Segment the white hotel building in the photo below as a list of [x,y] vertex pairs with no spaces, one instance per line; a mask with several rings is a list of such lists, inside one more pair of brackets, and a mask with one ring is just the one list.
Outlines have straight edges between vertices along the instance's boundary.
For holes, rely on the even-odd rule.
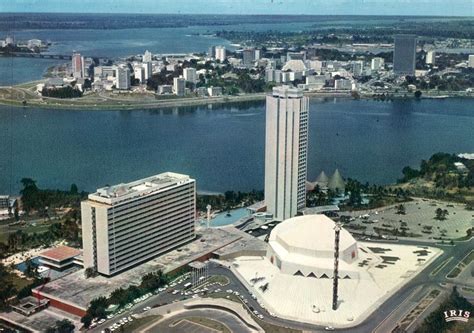
[[265,153],[265,202],[269,213],[273,214],[274,219],[280,221],[296,216],[297,211],[305,207],[306,191],[305,187],[307,171],[308,121],[309,99],[303,96],[303,90],[287,86],[273,87],[273,94],[266,96],[266,130]]
[[98,189],[96,193],[90,194],[87,200],[81,203],[83,248],[84,268],[93,268],[100,274],[109,276],[125,270],[194,239],[195,234],[196,189],[195,180],[186,175],[168,172],[129,183]]

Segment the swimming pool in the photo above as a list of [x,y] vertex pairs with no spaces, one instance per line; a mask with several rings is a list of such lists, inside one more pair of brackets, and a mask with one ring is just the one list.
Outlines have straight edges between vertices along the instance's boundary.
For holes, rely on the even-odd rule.
[[[210,226],[213,227],[224,226],[232,224],[236,222],[241,218],[246,216],[250,216],[246,208],[239,208],[230,211],[231,216],[227,216],[227,212],[222,212],[218,214],[217,214],[215,218],[211,219]],[[202,224],[206,225],[206,220],[202,220]]]
[[[20,272],[25,272],[26,268],[26,261],[23,261],[15,266],[17,270],[22,271]],[[38,266],[40,265],[39,258],[38,256],[36,257],[31,258],[32,262],[38,265]]]

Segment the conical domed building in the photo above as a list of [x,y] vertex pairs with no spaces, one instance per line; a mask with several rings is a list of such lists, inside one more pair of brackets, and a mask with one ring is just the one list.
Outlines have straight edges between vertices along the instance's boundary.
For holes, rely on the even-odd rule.
[[329,179],[327,175],[326,175],[324,171],[323,170],[317,178],[316,181],[320,186],[323,185],[327,186]]
[[329,180],[328,184],[328,188],[333,191],[337,191],[341,193],[345,192],[345,183],[338,169],[336,169],[334,173]]

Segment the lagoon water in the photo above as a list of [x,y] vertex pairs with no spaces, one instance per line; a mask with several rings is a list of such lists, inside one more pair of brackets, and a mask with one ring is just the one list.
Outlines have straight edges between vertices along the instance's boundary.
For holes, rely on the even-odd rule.
[[[0,106],[0,193],[19,193],[21,177],[30,177],[38,181],[38,186],[46,188],[67,188],[75,182],[81,190],[91,191],[103,185],[124,182],[170,170],[188,174],[197,179],[199,191],[247,190],[263,188],[265,118],[263,102],[152,110],[116,111],[70,111]],[[460,99],[385,102],[343,99],[311,100],[309,135],[308,177],[313,180],[322,169],[331,174],[338,167],[344,176],[380,184],[394,182],[401,174],[401,169],[407,165],[415,166],[435,152],[474,152],[474,100]],[[309,29],[311,22],[255,24],[206,27],[122,29],[112,30],[32,30],[15,31],[15,36],[19,41],[34,38],[49,40],[53,43],[48,52],[66,55],[76,50],[87,56],[123,57],[134,54],[141,54],[147,49],[155,53],[205,52],[209,46],[222,44],[232,49],[231,42],[208,35],[218,30],[267,30],[294,31]],[[0,57],[0,86],[40,79],[48,67],[57,62],[53,60]]]
[[[124,182],[170,170],[187,174],[197,179],[198,189],[202,191],[222,192],[230,189],[239,190],[263,189],[264,167],[265,106],[263,102],[151,110],[117,111],[72,111],[0,106],[0,193],[18,193],[21,177],[30,177],[38,181],[40,187],[65,189],[75,182],[81,190],[91,191],[101,186]],[[441,151],[453,153],[474,152],[474,99],[458,99],[384,102],[368,100],[334,99],[312,99],[310,104],[308,176],[312,181],[322,169],[331,174],[338,167],[343,176],[380,184],[392,183],[401,176],[401,169],[407,165],[417,167],[421,159],[428,159],[433,153]]]

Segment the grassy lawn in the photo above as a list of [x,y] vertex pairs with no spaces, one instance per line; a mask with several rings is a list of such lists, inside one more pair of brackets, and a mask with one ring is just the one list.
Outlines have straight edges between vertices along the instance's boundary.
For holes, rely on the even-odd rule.
[[[259,326],[263,328],[265,332],[280,333],[301,333],[302,331],[300,330],[283,327],[278,326],[271,324],[268,323],[259,319],[252,313],[249,314],[253,317],[253,318],[259,325]],[[221,292],[217,293],[213,293],[209,295],[208,296],[212,298],[223,298],[236,302],[240,303],[244,305],[244,308],[247,310],[246,306],[242,303],[242,300],[238,297],[233,294],[229,294],[224,292]],[[229,296],[229,298],[226,297]]]
[[18,230],[22,230],[24,232],[29,234],[36,233],[42,233],[47,231],[51,223],[38,223],[35,225],[30,225],[23,227],[19,225],[17,225],[10,227],[6,225],[1,225],[0,228],[0,242],[5,242],[5,244],[8,240],[8,236],[13,233],[14,233]]
[[289,328],[278,326],[273,325],[265,322],[258,319],[254,318],[259,325],[261,327],[262,327],[265,332],[280,333],[302,333],[302,331],[300,330]]
[[228,327],[221,323],[217,321],[210,319],[202,317],[188,317],[181,319],[183,320],[187,320],[191,322],[205,326],[211,329],[217,330],[217,331],[225,333],[231,333],[231,332]]
[[29,280],[25,278],[21,278],[21,277],[14,273],[10,273],[8,279],[9,281],[13,283],[13,284],[17,290],[20,290],[26,286],[32,283],[32,280]]
[[213,275],[215,276],[211,276],[206,282],[206,284],[213,283],[217,283],[221,285],[222,286],[228,285],[230,282],[228,278],[224,276],[220,275]]

